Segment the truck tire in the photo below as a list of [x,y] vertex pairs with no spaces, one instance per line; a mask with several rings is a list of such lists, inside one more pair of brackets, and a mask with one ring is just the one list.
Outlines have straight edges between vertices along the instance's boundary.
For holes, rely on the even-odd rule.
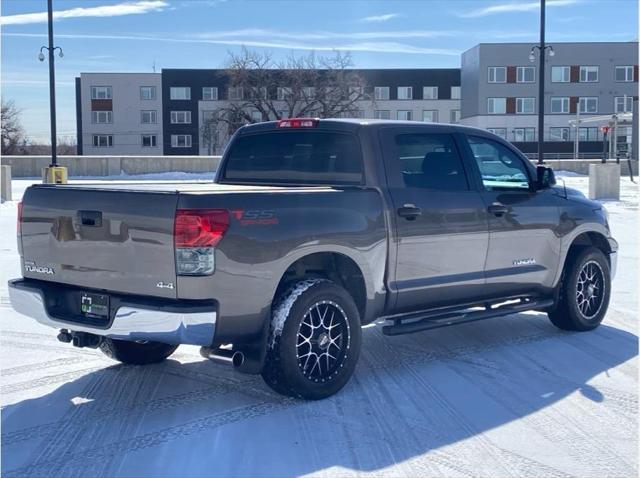
[[359,312],[353,299],[345,289],[332,282],[322,279],[311,279],[298,283],[282,295],[273,308],[268,351],[262,374],[263,379],[274,391],[287,396],[315,400],[326,398],[341,390],[352,376],[359,357],[362,333]]
[[572,331],[587,331],[596,328],[602,321],[607,311],[611,290],[610,266],[606,257],[600,250],[594,247],[588,247],[577,253],[574,257],[567,260],[561,281],[558,302],[554,308],[547,313],[551,322],[560,329]]
[[177,349],[178,345],[173,345],[157,342],[150,341],[146,342],[136,342],[105,338],[100,343],[100,348],[103,353],[110,358],[126,364],[144,365],[161,362],[171,355]]

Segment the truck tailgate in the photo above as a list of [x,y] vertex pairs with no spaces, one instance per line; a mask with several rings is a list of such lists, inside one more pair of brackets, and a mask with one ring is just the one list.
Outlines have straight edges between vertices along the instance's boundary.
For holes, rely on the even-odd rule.
[[24,277],[124,293],[175,298],[177,293],[173,238],[174,217],[178,199],[177,191],[134,191],[79,187],[57,187],[35,186],[26,191],[23,201],[21,234]]

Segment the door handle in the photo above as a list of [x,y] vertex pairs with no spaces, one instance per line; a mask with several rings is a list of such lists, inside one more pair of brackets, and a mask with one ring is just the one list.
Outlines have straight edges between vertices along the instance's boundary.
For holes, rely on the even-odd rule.
[[420,216],[422,212],[420,208],[412,204],[406,204],[396,210],[399,216],[403,217],[408,220],[413,220],[417,217]]
[[509,208],[505,205],[499,202],[495,202],[488,206],[488,211],[496,216],[500,217],[509,211]]

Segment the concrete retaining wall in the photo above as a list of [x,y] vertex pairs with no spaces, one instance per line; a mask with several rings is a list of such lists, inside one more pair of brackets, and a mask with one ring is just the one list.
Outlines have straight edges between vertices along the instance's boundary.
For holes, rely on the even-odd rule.
[[[201,173],[213,172],[217,169],[221,156],[58,156],[58,165],[68,167],[68,177],[89,176],[113,176],[123,174],[131,175],[170,172],[178,172]],[[50,164],[50,156],[2,156],[2,165],[10,166],[13,178],[36,177],[41,177],[42,169]]]
[[[123,174],[130,175],[169,172],[178,172],[201,173],[212,172],[216,170],[220,160],[220,156],[59,156],[59,164],[68,168],[68,177],[89,176],[113,176]],[[13,178],[28,177],[41,177],[41,169],[49,165],[50,158],[46,156],[2,156],[2,164],[10,166]],[[569,171],[581,174],[589,175],[589,164],[600,164],[600,159],[582,160],[545,160],[545,163],[557,171]],[[628,175],[628,166],[625,159],[621,166],[621,175]],[[638,164],[635,160],[631,162],[634,168],[634,175],[638,175]]]

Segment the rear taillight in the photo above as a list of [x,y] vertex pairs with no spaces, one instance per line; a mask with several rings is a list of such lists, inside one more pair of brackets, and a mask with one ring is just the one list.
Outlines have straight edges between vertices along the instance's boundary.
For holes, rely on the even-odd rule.
[[229,214],[228,210],[212,209],[178,209],[175,216],[174,233],[174,240],[176,259],[177,275],[211,275],[215,269],[215,248],[229,227]]
[[17,207],[17,234],[21,236],[22,221],[23,202],[18,202]]
[[293,118],[287,119],[279,120],[277,124],[277,128],[312,128],[318,126],[318,119],[310,118]]

